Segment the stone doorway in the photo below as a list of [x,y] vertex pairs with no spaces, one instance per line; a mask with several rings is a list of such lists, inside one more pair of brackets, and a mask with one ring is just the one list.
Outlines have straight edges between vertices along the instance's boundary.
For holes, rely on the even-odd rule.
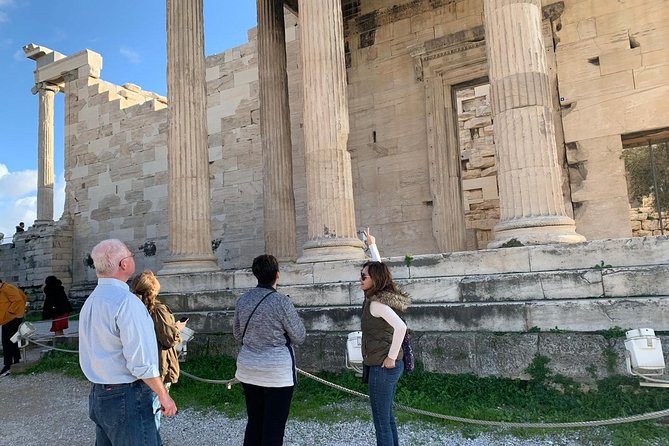
[[498,186],[497,181],[497,164],[494,137],[491,106],[489,98],[490,86],[486,78],[482,78],[452,86],[453,104],[457,125],[461,182],[466,233],[466,250],[485,249],[490,241],[494,238],[493,229],[500,217]]

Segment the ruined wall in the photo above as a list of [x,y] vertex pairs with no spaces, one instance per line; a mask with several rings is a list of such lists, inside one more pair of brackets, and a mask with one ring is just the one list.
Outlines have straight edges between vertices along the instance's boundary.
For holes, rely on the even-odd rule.
[[638,237],[657,236],[669,234],[669,217],[665,209],[662,213],[662,224],[660,224],[659,214],[654,204],[654,199],[650,197],[645,197],[639,207],[634,207],[630,209],[630,217],[632,228],[633,237]]
[[257,41],[254,30],[249,35],[249,42],[239,47],[227,50],[222,54],[210,56],[206,60],[207,106],[210,170],[212,197],[212,237],[219,265],[225,268],[247,265],[243,262],[262,250],[264,245],[263,233],[262,156],[260,136],[258,95]]
[[465,218],[467,230],[467,250],[484,249],[494,237],[493,228],[499,221],[500,215],[499,196],[497,184],[497,164],[494,141],[491,106],[489,97],[490,87],[487,83],[479,86],[464,88],[456,92],[456,105],[460,150],[460,158]]
[[632,133],[650,131],[669,126],[669,112],[667,101],[669,94],[669,29],[666,25],[669,15],[666,0],[613,2],[602,0],[565,0],[563,14],[555,24],[557,68],[565,138],[568,149],[569,172],[577,231],[590,239],[612,237],[629,237],[632,233],[630,222],[621,137]]
[[40,310],[44,299],[43,288],[45,278],[50,275],[54,275],[61,279],[67,292],[72,282],[72,231],[69,225],[63,222],[37,227],[31,227],[29,231],[17,234],[13,239],[13,243],[0,244],[0,270],[2,274],[1,279],[18,286],[25,292],[29,300],[29,310]]
[[[219,263],[224,269],[247,267],[253,258],[264,250],[262,147],[260,137],[260,120],[256,29],[249,31],[249,43],[206,58],[210,174],[212,181],[212,235]],[[299,48],[299,31],[297,27],[297,18],[291,14],[286,14],[286,41],[293,149],[293,180],[296,203],[297,225],[297,247],[299,256],[307,233],[306,208],[306,185],[303,154],[301,62]]]
[[355,1],[346,3],[344,10],[348,69],[350,126],[349,149],[351,156],[357,222],[360,227],[371,226],[389,255],[438,252],[432,234],[432,198],[429,185],[427,148],[425,86],[415,79],[414,64],[410,51],[411,46],[445,35],[482,24],[479,8],[459,7],[453,2],[434,2],[424,1],[404,2],[396,7],[392,1]]
[[96,279],[90,260],[90,249],[104,238],[120,238],[136,253],[137,269],[148,268],[155,270],[161,266],[156,252],[166,252],[167,242],[167,111],[165,99],[153,93],[145,92],[133,84],[120,87],[98,79],[87,77],[66,82],[66,154],[65,159],[66,201],[63,219],[72,223],[73,233],[73,281],[77,283]]

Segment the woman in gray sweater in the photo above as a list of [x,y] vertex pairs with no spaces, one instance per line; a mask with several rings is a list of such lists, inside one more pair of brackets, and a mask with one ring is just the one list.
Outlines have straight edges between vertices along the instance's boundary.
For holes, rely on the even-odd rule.
[[241,296],[236,305],[233,329],[234,336],[242,345],[237,360],[237,370],[235,376],[243,385],[248,418],[244,439],[244,446],[257,446],[282,445],[284,432],[296,380],[296,369],[293,346],[304,342],[306,334],[305,328],[293,305],[287,296],[276,291],[276,286],[280,276],[278,262],[275,257],[268,255],[260,255],[253,260],[252,271],[258,281],[258,285]]

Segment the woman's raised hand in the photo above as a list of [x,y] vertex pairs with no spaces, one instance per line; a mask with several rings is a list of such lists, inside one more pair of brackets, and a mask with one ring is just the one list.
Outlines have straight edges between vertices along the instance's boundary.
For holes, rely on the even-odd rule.
[[369,245],[376,244],[375,239],[376,238],[372,235],[371,235],[369,227],[367,227],[364,231],[364,233],[367,238],[367,244]]

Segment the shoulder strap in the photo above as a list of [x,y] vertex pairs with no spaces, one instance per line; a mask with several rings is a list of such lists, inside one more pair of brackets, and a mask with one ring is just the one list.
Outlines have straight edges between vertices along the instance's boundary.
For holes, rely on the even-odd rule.
[[267,297],[272,294],[276,292],[276,290],[273,290],[266,294],[265,294],[252,311],[245,325],[242,336],[242,343],[243,345],[243,340],[248,327],[248,325],[253,315],[259,306],[265,299]]

